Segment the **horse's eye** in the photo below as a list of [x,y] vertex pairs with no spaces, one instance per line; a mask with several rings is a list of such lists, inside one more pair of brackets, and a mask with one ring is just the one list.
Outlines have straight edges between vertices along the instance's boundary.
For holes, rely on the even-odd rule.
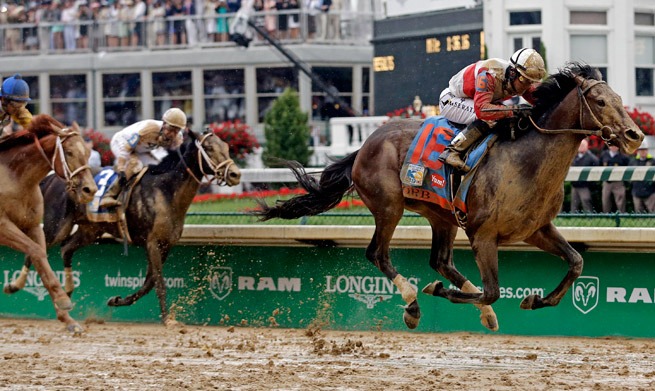
[[605,107],[606,104],[604,100],[600,99],[597,102],[598,106],[603,107]]

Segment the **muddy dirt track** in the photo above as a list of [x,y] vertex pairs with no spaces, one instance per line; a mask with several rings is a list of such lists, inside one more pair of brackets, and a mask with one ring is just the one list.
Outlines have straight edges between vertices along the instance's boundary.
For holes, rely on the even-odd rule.
[[311,328],[301,330],[184,326],[169,328],[157,325],[87,322],[84,336],[74,337],[65,333],[61,324],[55,321],[0,319],[0,389],[8,390],[357,390],[655,390],[655,340],[520,337],[500,335],[462,334],[428,334],[413,332],[340,332]]

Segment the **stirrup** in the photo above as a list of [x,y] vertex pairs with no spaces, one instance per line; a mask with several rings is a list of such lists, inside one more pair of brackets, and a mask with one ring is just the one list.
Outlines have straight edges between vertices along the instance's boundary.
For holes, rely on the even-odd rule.
[[460,154],[446,148],[441,154],[438,159],[438,160],[456,169],[465,172],[463,173],[468,173],[470,170],[470,168],[462,158],[461,160]]
[[112,197],[107,197],[109,198],[104,198],[100,200],[99,205],[98,203],[99,208],[109,208],[116,207],[122,205],[122,203],[116,199]]

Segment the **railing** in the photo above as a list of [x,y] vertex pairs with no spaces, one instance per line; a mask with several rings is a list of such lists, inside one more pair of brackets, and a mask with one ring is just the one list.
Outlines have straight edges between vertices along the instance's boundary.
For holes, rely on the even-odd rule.
[[[228,39],[227,27],[236,14],[222,14],[214,16],[194,16],[174,17],[136,21],[80,21],[68,24],[47,22],[12,24],[0,24],[0,56],[24,56],[38,54],[55,54],[153,50],[234,46]],[[278,17],[297,17],[299,21],[299,29],[290,29],[284,34],[278,30],[270,32],[283,43],[352,44],[370,44],[374,14],[370,12],[332,12],[315,16],[308,14],[305,10],[283,11],[255,12],[253,16],[255,22],[263,25],[268,18],[275,18],[276,26]],[[322,25],[327,31],[328,19],[336,22],[338,28],[324,32],[319,31]],[[255,37],[252,45],[261,45],[266,43],[261,37]],[[309,30],[310,18],[315,18],[311,25],[317,26],[319,30],[314,33]],[[213,33],[208,27],[213,26],[222,28],[220,32]],[[175,34],[174,29],[184,31],[184,34]]]

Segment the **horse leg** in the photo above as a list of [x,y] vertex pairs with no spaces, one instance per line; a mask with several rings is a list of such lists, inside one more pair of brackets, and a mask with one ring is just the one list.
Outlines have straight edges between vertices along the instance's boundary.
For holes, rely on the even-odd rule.
[[166,243],[151,239],[148,242],[146,247],[148,255],[148,263],[151,268],[156,292],[159,301],[162,321],[166,326],[172,326],[177,324],[173,313],[169,317],[169,313],[166,302],[166,287],[163,272],[163,265],[171,247]]
[[[471,282],[458,271],[453,262],[453,245],[457,232],[457,227],[450,227],[439,229],[435,228],[439,225],[432,224],[432,239],[430,257],[430,266],[436,271],[465,293],[482,293]],[[480,317],[482,325],[493,331],[498,331],[499,327],[496,315],[492,307],[488,305],[474,304],[481,312]],[[435,292],[442,288],[443,284],[438,280],[427,285],[423,290],[424,293],[436,296]]]
[[472,248],[481,277],[483,285],[483,291],[481,292],[469,282],[463,284],[461,290],[455,289],[445,289],[441,283],[434,287],[433,295],[446,298],[454,303],[468,303],[476,305],[492,305],[500,296],[500,290],[498,280],[498,248],[495,241],[487,239],[481,240],[474,237],[471,241]]
[[101,231],[94,230],[90,225],[79,225],[77,231],[72,235],[63,240],[60,251],[63,261],[65,278],[64,289],[67,295],[71,298],[74,291],[74,282],[72,266],[73,256],[77,250],[94,242],[101,235]]
[[110,298],[107,303],[108,306],[127,306],[131,305],[145,295],[151,291],[155,284],[150,264],[149,263],[147,267],[146,276],[144,282],[141,288],[135,292],[123,298],[120,296],[115,296]]
[[536,309],[549,306],[557,306],[561,300],[576,279],[581,275],[583,267],[583,258],[561,235],[551,222],[533,234],[533,235],[524,241],[527,243],[533,245],[547,252],[557,256],[567,261],[568,265],[568,270],[566,275],[557,287],[543,299],[538,295],[534,294],[527,297],[521,302],[520,307],[523,309]]
[[47,259],[45,238],[41,227],[37,226],[29,229],[25,234],[12,223],[5,221],[3,225],[4,229],[0,238],[0,244],[24,253],[32,261],[37,272],[40,277],[44,287],[48,290],[50,297],[53,302],[58,320],[66,324],[67,330],[77,335],[82,332],[81,326],[70,316],[68,312],[72,307],[72,303],[70,299],[63,290],[59,281],[49,264]]
[[6,284],[3,288],[4,293],[8,294],[12,294],[22,290],[25,286],[30,268],[32,264],[30,257],[26,255],[23,267],[22,267],[18,277],[12,281]]

